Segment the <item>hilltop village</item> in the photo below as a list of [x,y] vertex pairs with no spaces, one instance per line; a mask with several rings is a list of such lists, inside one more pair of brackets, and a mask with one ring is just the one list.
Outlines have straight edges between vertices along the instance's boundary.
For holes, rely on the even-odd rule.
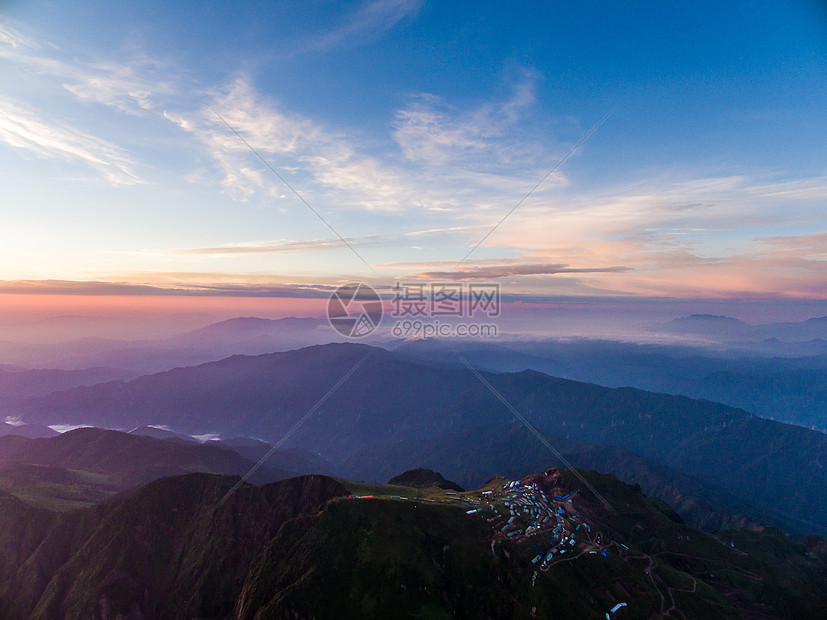
[[[550,494],[544,491],[536,481],[524,481],[496,478],[477,491],[436,490],[442,497],[432,494],[427,497],[411,497],[396,495],[389,497],[396,500],[441,503],[455,503],[465,508],[466,514],[484,516],[492,526],[495,540],[510,539],[521,542],[533,542],[532,549],[537,552],[532,561],[545,571],[558,560],[575,558],[586,553],[608,556],[610,544],[605,544],[601,532],[593,532],[590,524],[583,520],[575,502],[579,495],[578,491]],[[356,499],[372,499],[373,495],[352,496]],[[628,550],[623,544],[619,547]]]
[[[577,490],[571,491],[559,484],[558,473],[550,471],[538,476],[529,476],[520,480],[495,478],[479,489],[465,492],[448,489],[431,489],[427,496],[412,497],[399,495],[390,496],[392,500],[456,504],[462,507],[469,516],[485,518],[492,528],[492,549],[498,542],[509,540],[524,546],[529,545],[535,570],[545,572],[557,564],[574,560],[586,554],[607,557],[613,552],[625,554],[630,550],[626,545],[605,540],[604,535],[584,519],[578,507],[584,503]],[[610,619],[628,604],[624,602],[619,602],[606,612],[606,618]],[[353,496],[354,499],[370,499],[373,495]]]

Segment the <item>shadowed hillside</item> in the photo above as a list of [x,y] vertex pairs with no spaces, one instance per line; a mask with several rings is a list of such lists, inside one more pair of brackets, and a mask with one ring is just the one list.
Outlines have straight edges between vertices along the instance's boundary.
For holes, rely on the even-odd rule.
[[[0,516],[17,525],[0,537],[1,561],[0,609],[3,617],[57,620],[86,617],[267,619],[271,618],[508,617],[592,618],[623,602],[628,617],[651,617],[666,613],[697,618],[813,618],[827,601],[827,567],[820,539],[810,539],[808,547],[775,530],[736,530],[719,539],[682,525],[667,506],[608,476],[585,473],[591,487],[612,506],[611,512],[571,472],[550,470],[518,481],[495,479],[478,491],[449,495],[443,489],[409,490],[407,500],[398,496],[403,487],[354,483],[318,476],[305,476],[257,487],[243,485],[226,498],[237,479],[198,473],[155,481],[129,494],[83,510],[55,516],[0,493]],[[566,515],[535,531],[506,536],[499,530],[511,503],[525,494],[535,499],[514,511],[524,520],[537,513],[530,502],[543,501]],[[551,530],[554,522],[565,526],[567,534],[561,543]]]

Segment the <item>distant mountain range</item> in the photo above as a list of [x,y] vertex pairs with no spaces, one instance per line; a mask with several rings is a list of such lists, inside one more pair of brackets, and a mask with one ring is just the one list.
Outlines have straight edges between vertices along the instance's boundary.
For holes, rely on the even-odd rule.
[[742,340],[760,341],[770,339],[785,341],[807,341],[816,339],[827,340],[827,316],[813,318],[798,322],[782,322],[752,325],[731,317],[706,314],[694,314],[675,319],[660,326],[659,330],[674,333],[705,336],[726,342],[736,342]]
[[0,422],[0,437],[9,435],[13,435],[30,438],[44,438],[57,436],[59,433],[46,426],[35,424],[16,423],[12,424],[4,422]]
[[[43,424],[68,423],[132,428],[146,424],[165,425],[185,434],[220,433],[224,436],[254,436],[275,442],[315,406],[315,413],[295,434],[289,446],[321,454],[340,470],[402,442],[424,442],[418,453],[424,455],[443,448],[445,436],[467,436],[488,425],[512,424],[513,415],[469,370],[417,362],[401,355],[363,345],[333,344],[289,352],[250,357],[238,356],[196,367],[182,368],[125,382],[114,382],[60,392],[26,402],[19,411],[25,421]],[[627,388],[612,389],[528,371],[485,375],[487,381],[550,440],[572,442],[564,452],[597,454],[596,448],[615,446],[661,467],[659,482],[651,484],[669,498],[684,489],[691,496],[701,496],[706,484],[719,499],[730,497],[743,504],[748,518],[770,523],[783,519],[795,532],[824,532],[827,527],[827,434],[758,418],[743,411],[715,403]],[[499,455],[514,453],[514,467],[527,466],[523,456],[538,446],[535,439],[506,434],[482,437],[472,449],[480,456],[475,476],[493,475],[503,464]],[[442,472],[464,485],[471,479],[469,461]],[[388,471],[344,470],[367,479],[386,480]],[[662,479],[669,470],[687,478],[679,484]],[[742,514],[741,508],[718,507],[719,512]],[[358,366],[349,380],[330,393],[341,379]],[[431,464],[407,462],[404,468]]]
[[178,344],[188,342],[202,344],[205,339],[235,343],[239,342],[239,338],[259,341],[262,339],[292,333],[296,334],[307,331],[314,331],[327,323],[314,318],[306,318],[288,317],[280,319],[267,319],[255,317],[237,317],[206,326],[175,338]]
[[146,425],[135,428],[129,431],[129,434],[159,439],[175,441],[187,443],[199,443],[196,439],[188,435],[179,433],[159,427],[150,425]]
[[[243,485],[228,496],[238,479],[200,473],[161,479],[86,509],[61,514],[46,511],[0,491],[0,614],[3,618],[50,620],[77,618],[219,618],[241,620],[276,618],[564,618],[645,618],[669,615],[690,618],[817,618],[827,605],[827,541],[812,537],[798,543],[774,529],[731,530],[714,537],[683,525],[670,508],[611,477],[590,472],[582,473],[590,489],[569,471],[550,470],[522,478],[523,488],[570,499],[557,500],[566,534],[553,532],[551,523],[535,533],[508,537],[500,528],[518,492],[506,493],[501,477],[477,492],[451,496],[443,490],[362,484],[320,476],[304,476],[257,487]],[[611,513],[598,501],[592,490],[618,508]]]
[[[711,315],[692,315],[650,327],[652,332],[637,334],[644,341],[657,340],[658,344],[582,339],[560,339],[528,341],[517,336],[510,340],[504,333],[496,342],[457,341],[449,344],[465,351],[474,365],[496,372],[534,369],[551,375],[613,387],[626,386],[723,402],[761,416],[827,431],[827,317],[797,322],[750,325],[735,318]],[[256,355],[328,343],[337,336],[324,319],[237,317],[164,339],[131,341],[91,338],[51,345],[0,342],[0,359],[18,364],[0,366],[0,413],[22,398],[113,380],[127,380],[141,375],[220,360],[236,354]],[[413,340],[404,342],[373,335],[367,343],[387,347],[429,363],[458,363],[444,342]],[[38,370],[20,374],[21,367],[73,369],[68,371]],[[63,317],[76,322],[84,317]]]
[[88,386],[109,381],[126,380],[137,377],[134,372],[110,368],[90,368],[82,370],[27,370],[23,369],[7,370],[0,368],[0,399],[11,401],[43,395],[80,386]]
[[116,372],[128,372],[132,376],[221,359],[234,354],[258,354],[307,346],[331,341],[337,335],[328,325],[326,319],[300,318],[266,319],[251,317],[241,317],[227,320],[172,337],[150,340],[120,340],[109,338],[85,338],[53,344],[35,344],[6,341],[0,343],[0,358],[18,366],[32,368],[59,368],[71,370],[84,370],[88,368],[127,369]]
[[494,372],[512,372],[531,369],[555,376],[613,387],[635,387],[650,391],[675,394],[721,402],[764,417],[827,431],[827,354],[809,356],[804,350],[791,357],[782,357],[740,353],[712,348],[579,339],[526,342],[477,343],[473,342],[451,344],[435,340],[409,341],[394,349],[396,353],[417,361],[460,368],[464,366],[451,351],[453,346],[474,366]]

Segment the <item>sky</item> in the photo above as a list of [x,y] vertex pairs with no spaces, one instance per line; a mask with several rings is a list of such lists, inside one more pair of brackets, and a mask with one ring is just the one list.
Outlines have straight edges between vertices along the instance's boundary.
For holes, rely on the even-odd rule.
[[537,299],[723,300],[805,308],[804,315],[827,314],[827,143],[827,4],[813,0],[669,3],[661,2],[430,2],[415,0],[268,2],[164,2],[116,3],[5,0],[0,6],[0,294],[64,298],[93,295],[170,299],[176,290],[205,296],[272,297],[295,309],[297,297],[320,298],[340,282],[368,282],[382,289],[397,281],[496,281],[513,296]]

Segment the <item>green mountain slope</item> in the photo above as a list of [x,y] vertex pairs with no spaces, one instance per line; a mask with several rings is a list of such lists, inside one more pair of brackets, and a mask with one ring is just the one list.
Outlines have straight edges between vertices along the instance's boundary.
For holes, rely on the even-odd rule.
[[[400,499],[401,486],[355,484],[314,474],[257,487],[244,484],[222,502],[237,479],[204,474],[162,479],[91,508],[58,515],[38,511],[7,495],[0,495],[0,518],[16,521],[14,535],[0,534],[5,578],[0,585],[0,615],[5,618],[230,618],[263,620],[269,618],[601,618],[615,605],[627,603],[615,617],[756,618],[816,618],[827,603],[827,566],[823,541],[812,538],[806,547],[776,530],[733,531],[718,539],[679,523],[670,508],[605,474],[582,473],[593,491],[571,472],[552,470],[523,478],[518,489],[504,489],[508,481],[496,478],[480,490],[460,493],[438,489],[415,490]],[[511,509],[522,529],[531,521],[539,524],[539,497],[556,516],[547,524],[506,536],[501,527]],[[555,522],[564,530],[551,543]],[[549,561],[535,562],[539,552]],[[612,507],[605,507],[594,491]]]
[[[117,493],[157,479],[192,472],[204,472],[242,476],[250,471],[255,462],[218,443],[204,444],[165,440],[96,428],[81,428],[53,438],[29,439],[16,436],[0,437],[0,489],[5,489],[31,504],[54,510],[67,510],[91,505]],[[251,476],[252,483],[264,483],[296,476],[297,471],[278,468],[267,463]],[[279,453],[274,460],[284,463],[305,466],[305,460]]]

